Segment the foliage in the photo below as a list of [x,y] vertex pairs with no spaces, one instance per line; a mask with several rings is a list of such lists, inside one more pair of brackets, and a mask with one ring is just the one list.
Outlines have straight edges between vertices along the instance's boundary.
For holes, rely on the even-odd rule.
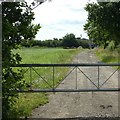
[[[58,47],[64,47],[65,48],[64,44],[63,43],[63,39],[59,39],[56,38],[52,39],[43,41],[39,40],[30,40],[32,41],[26,40],[22,40],[22,46],[27,47],[35,47],[33,46],[40,47],[53,47],[51,48]],[[76,47],[77,46],[77,47],[80,46],[83,48],[89,48],[90,41],[89,40],[84,38],[78,38],[80,37],[76,38],[75,38],[77,42],[77,44],[78,45],[74,46],[72,43],[72,47]]]
[[14,54],[12,53],[12,49],[16,49],[20,46],[22,39],[25,39],[30,40],[35,37],[35,36],[40,28],[40,25],[34,25],[31,23],[34,18],[34,14],[31,10],[31,9],[27,4],[26,2],[2,2],[2,21],[3,19],[2,26],[3,31],[2,34],[2,89],[3,87],[2,92],[3,92],[2,97],[3,100],[2,105],[3,119],[6,119],[10,117],[9,114],[11,107],[15,102],[16,101],[16,97],[18,97],[18,95],[16,91],[20,86],[24,86],[24,81],[20,80],[23,78],[22,72],[21,70],[17,70],[16,72],[10,67],[20,63],[21,59],[20,55],[18,53]]
[[111,41],[107,47],[107,49],[110,49],[108,50],[113,51],[115,47],[115,45],[114,41]]
[[61,40],[56,38],[52,39],[54,40],[46,40],[41,42],[41,46],[52,47],[61,47]]
[[86,5],[85,9],[88,13],[88,18],[87,22],[84,26],[84,28],[87,32],[89,37],[90,37],[90,39],[94,38],[94,42],[98,44],[99,45],[103,44],[105,49],[106,47],[107,46],[109,42],[107,41],[111,41],[114,40],[116,46],[117,45],[119,44],[120,33],[119,35],[120,25],[120,2],[99,2],[97,3],[90,3]]
[[70,34],[66,34],[63,38],[62,44],[64,48],[68,48],[67,47],[69,48],[74,47],[78,47],[78,44],[74,34],[72,33]]
[[84,39],[79,39],[81,38],[77,39],[76,39],[79,47],[80,46],[83,48],[89,48],[89,43],[90,45],[89,40],[82,38]]

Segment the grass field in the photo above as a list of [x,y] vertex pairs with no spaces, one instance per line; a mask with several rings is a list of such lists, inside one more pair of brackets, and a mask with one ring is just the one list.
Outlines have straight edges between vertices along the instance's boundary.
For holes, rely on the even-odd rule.
[[[74,56],[75,55],[81,50],[77,49],[71,49],[53,48],[32,48],[23,48],[19,50],[15,50],[14,52],[19,53],[22,57],[22,63],[29,63],[33,64],[34,63],[41,63],[39,64],[48,63],[71,63]],[[13,108],[14,113],[11,113],[19,117],[20,116],[29,116],[31,113],[32,109],[36,108],[37,106],[42,105],[50,101],[48,101],[47,93],[20,93],[19,96],[19,100],[18,98],[17,102]],[[32,83],[32,87],[35,89],[44,88],[49,88],[49,86],[43,81],[40,78],[33,70],[32,73],[32,79],[30,79],[29,73],[30,73],[29,69],[24,75],[24,79],[26,82],[27,83]],[[52,68],[48,67],[43,67],[45,68],[35,68],[36,71],[51,85],[52,85]],[[57,67],[59,68],[55,68],[55,84],[57,85],[64,77],[67,73],[68,72],[68,68],[61,68]],[[24,68],[25,72],[27,68]],[[27,89],[26,87],[25,89]]]

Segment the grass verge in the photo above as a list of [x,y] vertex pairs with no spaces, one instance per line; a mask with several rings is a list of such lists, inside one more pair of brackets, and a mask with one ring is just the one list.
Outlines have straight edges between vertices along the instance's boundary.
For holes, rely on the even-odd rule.
[[[71,63],[73,59],[74,55],[81,51],[78,49],[71,49],[53,48],[45,48],[47,49],[41,48],[23,48],[20,50],[16,50],[13,52],[19,53],[22,57],[22,63],[32,63],[30,64],[37,63],[43,63],[41,64],[48,63]],[[27,117],[31,115],[32,110],[40,105],[43,105],[49,102],[48,99],[47,93],[19,93],[19,98],[16,103],[13,107],[12,110],[12,114],[13,114],[18,118],[21,116],[23,116]],[[32,79],[30,79],[29,73],[30,73],[29,69],[24,75],[24,79],[26,82],[27,83],[32,83],[34,89],[38,88],[36,89],[43,88],[51,88],[45,83],[47,82],[42,81],[38,75],[33,71],[32,72]],[[46,67],[44,68],[35,68],[36,71],[51,85],[52,85],[52,71],[50,67]],[[64,77],[68,71],[68,68],[61,68],[57,67],[55,70],[55,85],[59,84],[59,83]],[[24,68],[25,72],[27,68]]]
[[108,63],[116,63],[120,62],[120,56],[118,50],[113,50],[113,51],[108,49],[98,48],[96,51],[96,55],[100,58],[101,62]]

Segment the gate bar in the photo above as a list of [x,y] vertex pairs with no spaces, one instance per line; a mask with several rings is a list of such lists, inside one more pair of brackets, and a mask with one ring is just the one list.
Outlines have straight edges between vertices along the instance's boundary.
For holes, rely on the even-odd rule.
[[120,63],[112,63],[108,64],[104,63],[82,63],[78,64],[21,64],[13,66],[10,67],[48,67],[52,66],[57,67],[75,67],[79,66],[83,67],[94,66],[120,66]]
[[118,91],[116,92],[120,91],[120,88],[100,88],[98,89],[42,89],[28,90],[18,90],[17,92],[23,93],[27,93],[31,92],[35,93],[36,92],[113,92]]

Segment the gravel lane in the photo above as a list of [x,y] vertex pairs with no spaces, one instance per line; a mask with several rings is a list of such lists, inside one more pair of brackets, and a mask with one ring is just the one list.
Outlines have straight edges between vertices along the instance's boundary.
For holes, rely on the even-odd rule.
[[[117,117],[118,115],[118,92],[80,92],[70,93],[66,92],[68,93],[54,93],[56,94],[50,93],[49,96],[49,103],[48,103],[33,110],[31,115],[30,118],[66,118],[85,117]],[[73,61],[73,63],[97,63],[100,61],[99,60],[95,55],[94,51],[92,50],[85,50],[77,55]],[[62,89],[67,88],[76,88],[76,69],[57,87]],[[95,87],[77,68],[77,89],[82,88],[95,88]],[[80,67],[81,70],[97,85],[97,79],[98,74],[97,72],[98,68],[96,67]],[[110,75],[114,70],[113,68],[109,67],[101,67],[100,70],[100,84],[102,84]],[[117,71],[103,87],[118,87],[118,74]]]

